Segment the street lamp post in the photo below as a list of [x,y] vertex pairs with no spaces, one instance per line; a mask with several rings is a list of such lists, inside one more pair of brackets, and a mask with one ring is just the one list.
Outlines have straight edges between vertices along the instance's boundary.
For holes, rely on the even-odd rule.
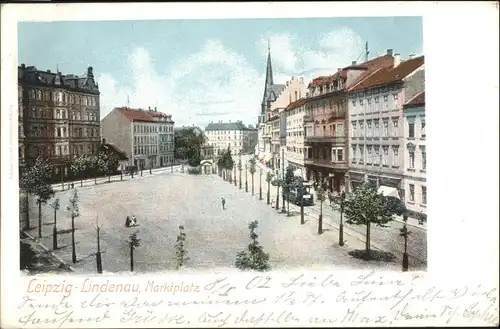
[[262,185],[261,187],[262,179],[262,174],[263,172],[261,167],[260,169],[259,185],[259,200],[262,200]]
[[343,217],[344,207],[344,203],[346,196],[345,191],[342,191],[340,201],[340,216],[339,235],[339,246],[344,246],[343,231]]
[[404,272],[408,271],[408,258],[407,247],[408,237],[411,233],[407,228],[407,224],[408,216],[406,213],[403,215],[403,219],[404,223],[403,228],[400,229],[400,234],[404,239],[404,249],[402,267],[402,271]]

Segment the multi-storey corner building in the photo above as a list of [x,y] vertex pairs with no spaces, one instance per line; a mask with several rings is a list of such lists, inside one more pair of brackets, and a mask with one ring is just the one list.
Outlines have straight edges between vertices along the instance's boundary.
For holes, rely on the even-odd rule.
[[174,122],[171,115],[159,112],[156,109],[152,110],[134,109],[123,107],[121,108],[115,108],[104,117],[101,122],[103,137],[109,142],[115,145],[124,152],[129,160],[129,165],[144,169],[168,166],[174,163]]
[[241,121],[225,123],[221,121],[215,123],[211,122],[205,129],[205,134],[208,140],[207,143],[212,146],[213,146],[215,155],[219,155],[224,150],[229,148],[234,155],[253,153],[257,142],[257,130],[251,126],[247,127]]
[[425,92],[420,92],[404,104],[403,139],[402,143],[403,147],[403,167],[405,199],[406,208],[413,213],[421,213],[427,215],[426,207],[427,203],[426,168],[426,144],[425,121]]
[[99,89],[95,80],[92,67],[88,67],[87,71],[81,76],[70,74],[64,75],[60,72],[42,71],[33,66],[22,65],[18,67],[19,117],[20,122],[19,131],[19,152],[21,164],[23,159],[28,163],[32,162],[39,156],[45,156],[54,167],[54,178],[60,179],[66,177],[69,173],[69,166],[71,158],[76,155],[83,154],[91,155],[98,153],[100,142],[99,130],[100,122]]
[[351,154],[349,175],[351,188],[355,188],[364,181],[371,181],[377,183],[380,191],[387,195],[398,197],[404,200],[403,167],[402,155],[403,149],[403,143],[402,139],[403,131],[401,127],[403,123],[403,106],[405,102],[424,90],[425,79],[424,68],[424,57],[412,58],[403,62],[396,53],[391,66],[379,68],[367,77],[349,89],[349,147]]
[[304,141],[304,137],[305,133],[304,128],[305,102],[305,98],[302,98],[289,104],[286,109],[286,123],[285,127],[286,133],[286,138],[285,142],[286,148],[286,152],[285,156],[287,166],[291,166],[294,170],[295,175],[306,179],[306,173],[304,163],[305,154]]
[[348,171],[348,142],[347,138],[348,106],[348,88],[364,80],[376,69],[390,65],[393,61],[392,53],[390,49],[386,55],[358,64],[354,62],[348,67],[339,70],[334,75],[314,79],[308,86],[309,90],[305,100],[305,114],[303,118],[305,131],[304,138],[306,176],[308,180],[326,179],[329,190],[339,192],[345,189],[345,175]]

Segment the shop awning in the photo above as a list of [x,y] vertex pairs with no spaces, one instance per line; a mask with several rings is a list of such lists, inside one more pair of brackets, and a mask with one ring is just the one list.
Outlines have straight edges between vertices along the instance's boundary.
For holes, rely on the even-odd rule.
[[397,189],[393,187],[383,186],[379,186],[378,190],[379,194],[382,194],[387,197],[389,196],[398,198],[399,200],[399,194]]

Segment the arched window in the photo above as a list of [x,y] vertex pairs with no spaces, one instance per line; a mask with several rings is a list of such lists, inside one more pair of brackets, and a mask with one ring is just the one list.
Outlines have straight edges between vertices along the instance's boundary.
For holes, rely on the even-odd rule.
[[41,100],[42,98],[42,92],[39,90],[37,90],[36,93],[36,98],[37,100]]
[[81,120],[81,117],[80,112],[77,112],[76,115],[76,120]]
[[62,103],[63,101],[63,93],[59,91],[57,94],[57,102]]

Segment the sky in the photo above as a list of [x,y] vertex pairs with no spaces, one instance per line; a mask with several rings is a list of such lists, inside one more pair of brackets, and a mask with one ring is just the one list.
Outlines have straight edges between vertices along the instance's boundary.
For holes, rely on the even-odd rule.
[[241,120],[246,124],[256,124],[263,93],[269,40],[275,83],[284,83],[292,77],[304,77],[306,83],[316,76],[333,74],[341,67],[349,65],[352,61],[364,59],[364,48],[367,41],[371,59],[391,48],[405,60],[410,54],[423,55],[422,17],[361,17],[357,18],[304,18],[286,19],[190,20],[106,21],[24,22],[18,24],[18,64],[33,65],[42,70],[59,70],[64,74],[83,75],[88,66],[93,66],[101,94],[101,119],[115,107],[126,106],[137,108],[157,107],[158,111],[171,114],[177,125],[198,125],[203,128],[211,121]]

